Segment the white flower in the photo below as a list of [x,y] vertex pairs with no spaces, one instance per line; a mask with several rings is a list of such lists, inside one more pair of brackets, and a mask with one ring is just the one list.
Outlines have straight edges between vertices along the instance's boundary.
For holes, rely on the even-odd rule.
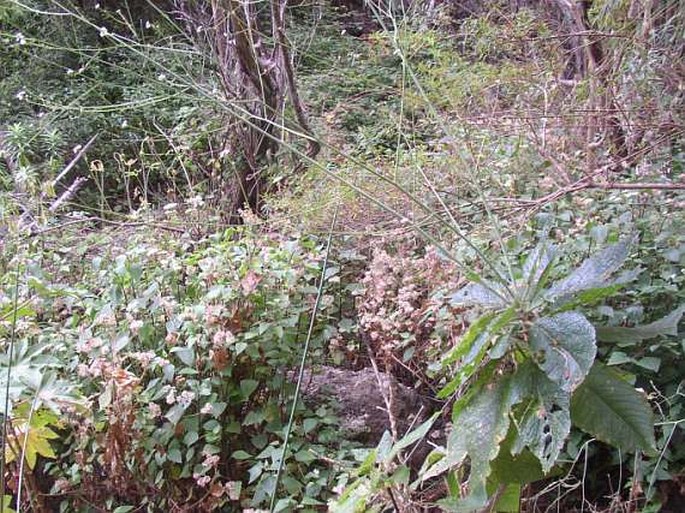
[[24,90],[20,90],[15,96],[16,99],[20,101],[22,101],[24,100],[26,96],[26,91]]
[[220,456],[215,454],[216,455],[207,455],[206,454],[205,459],[201,464],[207,468],[212,468],[219,464],[220,458]]
[[175,389],[172,388],[166,397],[166,403],[169,404],[174,404],[176,401]]
[[104,37],[103,38],[109,35],[109,32],[107,28],[105,27],[100,27],[99,29],[99,33],[100,37]]
[[211,480],[210,476],[204,476],[196,478],[197,485],[201,487],[205,487]]
[[206,415],[212,414],[213,410],[213,407],[211,403],[207,403],[202,407],[201,412],[201,414]]
[[17,32],[15,35],[15,42],[20,45],[25,45],[26,43],[26,39],[24,35],[20,32]]
[[161,81],[165,81],[166,79],[166,75],[164,73],[160,73],[157,77],[158,80]]
[[155,403],[150,403],[149,405],[149,409],[150,415],[152,418],[156,418],[160,416],[161,414],[161,407]]
[[195,398],[195,393],[190,391],[183,391],[180,395],[178,400],[181,405],[185,407],[189,406],[194,398]]
[[152,26],[151,22],[148,19],[145,23],[145,27],[146,29],[150,29]]

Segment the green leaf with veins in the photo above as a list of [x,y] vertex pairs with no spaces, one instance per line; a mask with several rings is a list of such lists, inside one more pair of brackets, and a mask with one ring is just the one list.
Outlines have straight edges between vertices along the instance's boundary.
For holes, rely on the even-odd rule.
[[584,316],[577,312],[566,312],[550,317],[545,317],[537,320],[530,328],[530,348],[536,352],[536,362],[552,381],[558,384],[565,392],[571,392],[582,382],[593,364],[597,352],[594,328]]
[[542,467],[543,472],[547,473],[555,463],[570,431],[571,423],[569,410],[570,402],[570,394],[561,389],[559,385],[551,380],[533,364],[526,362],[519,369],[513,379],[517,382],[517,386],[525,391],[526,400],[518,409],[523,412],[517,421],[518,435],[512,447],[512,454],[520,454],[526,446],[538,459]]
[[470,511],[482,506],[487,501],[486,483],[491,471],[490,462],[498,455],[501,443],[506,437],[510,423],[510,413],[513,406],[521,400],[524,390],[520,388],[520,384],[513,380],[511,376],[507,376],[497,383],[485,387],[477,397],[463,409],[453,423],[453,427],[448,437],[446,453],[445,457],[426,470],[420,478],[421,482],[434,477],[461,465],[468,455],[470,459],[469,498],[451,503],[448,507],[455,510]]
[[655,452],[654,424],[653,413],[645,397],[613,371],[597,361],[584,382],[574,393],[571,403],[571,415],[574,425],[603,441],[626,451],[642,450],[651,453]]

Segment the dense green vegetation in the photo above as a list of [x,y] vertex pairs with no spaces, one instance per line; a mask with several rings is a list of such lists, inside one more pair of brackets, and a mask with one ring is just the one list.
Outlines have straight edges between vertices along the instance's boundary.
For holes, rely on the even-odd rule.
[[[45,512],[242,511],[676,512],[685,508],[685,340],[682,334],[684,308],[685,12],[683,2],[488,0],[429,2],[318,2],[5,0],[0,5],[0,398],[3,410],[0,510]],[[376,381],[358,383],[379,399],[351,430],[340,405],[365,368]],[[307,391],[318,371],[331,368],[350,381],[329,400],[310,398]],[[380,417],[384,434],[371,429]]]

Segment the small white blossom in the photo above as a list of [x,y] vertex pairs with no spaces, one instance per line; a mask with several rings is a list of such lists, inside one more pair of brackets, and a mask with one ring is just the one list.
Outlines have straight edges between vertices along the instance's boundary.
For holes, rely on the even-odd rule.
[[180,395],[178,399],[179,403],[183,406],[186,407],[190,405],[192,401],[195,397],[195,393],[190,391],[183,391]]
[[145,27],[146,29],[150,29],[152,26],[151,22],[148,19],[145,23]]
[[174,404],[176,401],[176,397],[175,393],[176,393],[175,389],[172,388],[166,397],[166,403],[169,404]]
[[100,27],[99,29],[99,33],[100,37],[104,37],[103,38],[109,35],[109,32],[107,28],[105,27]]
[[15,96],[16,99],[20,101],[22,101],[24,100],[26,96],[26,91],[24,90],[20,90]]
[[26,43],[26,39],[24,35],[20,32],[17,32],[15,35],[15,42],[20,45],[25,45]]
[[157,418],[162,415],[161,414],[161,407],[155,403],[151,403],[149,404],[149,408],[150,416],[153,418]]
[[187,201],[188,204],[195,208],[202,207],[200,206],[204,205],[204,201],[201,195],[196,195],[196,196],[189,198]]

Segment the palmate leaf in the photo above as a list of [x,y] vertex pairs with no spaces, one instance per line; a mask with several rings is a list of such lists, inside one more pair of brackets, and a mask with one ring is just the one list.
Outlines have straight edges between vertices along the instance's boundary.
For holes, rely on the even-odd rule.
[[646,399],[629,384],[601,363],[596,362],[584,382],[574,393],[571,403],[571,414],[574,425],[603,441],[628,452],[639,450],[654,453],[655,446],[653,413]]
[[545,317],[537,320],[530,328],[530,345],[533,350],[539,353],[537,360],[538,365],[552,381],[556,383],[566,392],[571,392],[584,380],[594,361],[597,352],[594,328],[584,316],[577,312],[565,312],[549,317]]
[[635,326],[631,328],[625,327],[612,327],[608,326],[596,327],[597,337],[600,341],[607,342],[636,343],[663,335],[678,336],[678,324],[685,311],[685,304],[665,317],[649,324]]
[[568,276],[552,285],[544,294],[545,299],[549,301],[564,302],[579,292],[590,289],[607,287],[612,284],[610,278],[620,267],[625,261],[629,254],[632,244],[632,239],[625,239],[615,244],[610,246],[590,257]]
[[55,415],[45,410],[36,411],[31,415],[25,408],[17,410],[18,415],[12,421],[11,429],[8,433],[7,443],[5,447],[5,456],[7,464],[13,461],[25,450],[24,456],[29,469],[34,470],[38,455],[52,459],[56,458],[56,454],[50,444],[50,440],[58,439],[59,435],[48,426],[60,424]]

